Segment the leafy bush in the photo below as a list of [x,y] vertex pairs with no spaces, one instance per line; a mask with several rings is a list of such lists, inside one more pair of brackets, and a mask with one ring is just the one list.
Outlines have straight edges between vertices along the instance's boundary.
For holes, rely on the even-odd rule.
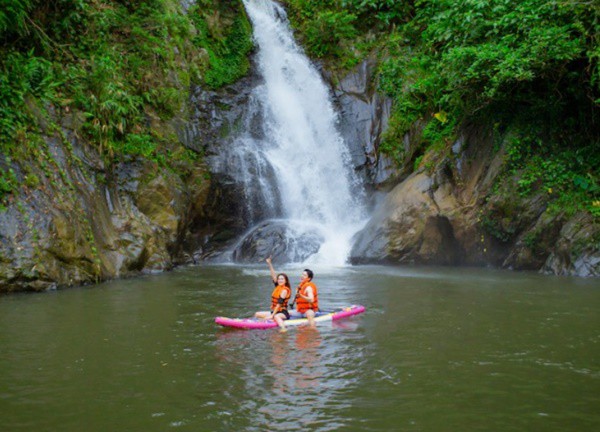
[[37,57],[30,51],[26,53],[9,52],[0,64],[0,150],[5,150],[11,143],[18,129],[27,125],[32,120],[26,108],[25,102],[28,97],[33,97],[43,100],[52,99],[56,87],[60,84],[56,80],[51,63],[43,58]]
[[[300,35],[307,50],[310,55],[319,58],[333,58],[340,59],[341,63],[352,64],[353,55],[351,51],[357,48],[358,43],[354,39],[358,34],[355,26],[357,17],[349,8],[345,8],[339,0],[287,0],[290,11],[290,18],[293,24],[301,31]],[[355,42],[352,48],[348,46],[350,41]]]
[[218,5],[216,0],[204,0],[196,7],[190,9],[189,13],[198,31],[197,35],[194,39],[194,44],[206,50],[208,57],[208,64],[204,72],[204,83],[213,88],[218,88],[234,82],[246,74],[249,68],[248,55],[253,48],[252,35],[252,28],[240,4],[235,8],[222,4]]
[[152,160],[164,166],[166,163],[166,158],[160,151],[160,145],[151,135],[129,134],[126,138],[125,142],[120,150],[125,154],[141,156],[147,159]]
[[[400,99],[411,99],[418,102],[418,114],[443,110],[451,117],[462,118],[478,113],[495,110],[509,104],[509,113],[517,101],[529,106],[541,101],[537,106],[549,116],[561,118],[571,110],[571,103],[597,98],[599,86],[589,86],[592,78],[588,71],[597,69],[597,60],[592,55],[586,57],[589,48],[594,46],[592,36],[598,25],[588,15],[591,7],[580,3],[557,4],[539,0],[527,0],[515,3],[508,0],[468,0],[463,2],[443,1],[424,1],[417,3],[415,18],[401,29],[386,48],[390,54],[390,58],[381,69],[383,89]],[[409,44],[413,46],[408,58],[405,53]]]
[[343,40],[352,38],[356,35],[356,31],[353,25],[357,16],[341,11],[337,12],[333,11],[324,11],[316,13],[312,20],[308,21],[305,28],[306,44],[309,52],[318,57],[331,56],[340,55],[340,44]]
[[581,210],[587,210],[595,214],[596,210],[594,203],[600,201],[600,156],[597,143],[574,147],[566,147],[559,144],[549,145],[540,138],[540,132],[535,129],[511,138],[506,147],[507,158],[506,163],[507,174],[517,178],[517,192],[524,197],[540,192],[546,194],[550,204],[551,210],[571,214]]
[[368,29],[370,26],[375,25],[381,29],[385,29],[390,26],[408,21],[411,17],[414,7],[414,1],[410,0],[343,0],[342,5],[360,18],[359,22],[362,28]]

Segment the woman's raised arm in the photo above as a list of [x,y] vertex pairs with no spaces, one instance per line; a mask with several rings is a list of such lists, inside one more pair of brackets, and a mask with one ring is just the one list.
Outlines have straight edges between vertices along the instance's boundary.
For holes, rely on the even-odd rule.
[[272,264],[271,256],[270,256],[264,261],[266,261],[269,267],[271,275],[271,277],[274,283],[277,283],[277,276]]

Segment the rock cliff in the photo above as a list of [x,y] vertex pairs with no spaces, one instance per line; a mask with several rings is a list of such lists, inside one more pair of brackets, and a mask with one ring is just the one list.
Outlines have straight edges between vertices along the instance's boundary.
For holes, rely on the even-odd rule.
[[[78,137],[76,128],[72,126],[71,115],[64,117],[57,114],[53,121],[61,126],[59,130],[47,130],[38,144],[37,154],[39,159],[26,165],[27,173],[21,168],[22,164],[6,162],[2,168],[12,170],[16,178],[25,185],[21,193],[11,198],[5,210],[0,213],[0,291],[44,290],[62,286],[83,284],[145,272],[161,271],[173,267],[176,263],[188,260],[183,241],[191,222],[201,213],[210,185],[205,167],[200,164],[166,168],[144,158],[132,157],[108,165],[98,152]],[[162,128],[174,132],[173,125],[163,123]],[[37,184],[27,186],[33,177]]]
[[356,167],[362,170],[374,191],[383,191],[384,198],[375,202],[371,218],[365,227],[356,235],[350,258],[352,263],[415,263],[445,265],[472,265],[534,270],[560,275],[600,276],[600,226],[591,215],[582,212],[574,215],[548,211],[548,191],[541,191],[533,196],[524,197],[516,193],[517,177],[505,171],[506,149],[510,131],[498,137],[489,125],[464,125],[456,141],[444,152],[426,152],[418,164],[414,157],[421,139],[418,124],[404,138],[404,157],[399,163],[394,163],[379,152],[379,144],[387,124],[391,102],[375,92],[373,60],[367,60],[346,76],[328,76],[340,106],[340,127],[352,150]]

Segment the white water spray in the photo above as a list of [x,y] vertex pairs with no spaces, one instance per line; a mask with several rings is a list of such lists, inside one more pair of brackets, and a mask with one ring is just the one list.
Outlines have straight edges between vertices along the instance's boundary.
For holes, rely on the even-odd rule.
[[[269,165],[273,172],[271,181],[279,192],[279,198],[262,201],[259,205],[269,205],[277,214],[271,216],[286,219],[291,229],[303,232],[309,227],[325,239],[318,252],[309,261],[337,265],[344,264],[349,253],[351,236],[364,224],[363,186],[352,170],[348,150],[336,127],[337,117],[327,88],[318,72],[295,42],[284,9],[270,0],[243,0],[253,25],[255,41],[258,47],[257,60],[264,84],[255,89],[251,100],[260,107],[264,137],[260,139],[252,138],[249,132],[236,141],[237,152],[254,155],[262,161],[257,166]],[[263,183],[265,178],[257,178],[254,168],[246,177],[247,186]],[[274,189],[262,188],[265,197]],[[281,208],[275,209],[275,203],[280,203]]]

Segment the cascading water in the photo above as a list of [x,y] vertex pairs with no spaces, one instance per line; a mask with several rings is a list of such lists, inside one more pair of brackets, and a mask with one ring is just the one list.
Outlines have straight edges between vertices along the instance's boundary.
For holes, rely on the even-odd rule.
[[264,82],[254,89],[247,113],[244,131],[232,145],[235,154],[226,155],[227,162],[236,164],[235,170],[242,183],[250,220],[257,213],[251,209],[260,209],[260,216],[270,218],[272,222],[263,222],[237,246],[262,238],[269,223],[286,227],[275,234],[275,248],[287,253],[286,259],[292,261],[308,261],[339,265],[344,264],[349,252],[351,236],[362,226],[364,220],[363,185],[351,169],[348,149],[336,128],[337,118],[329,92],[321,77],[294,40],[284,8],[269,0],[243,0],[253,25],[255,41],[258,47],[257,62]]

